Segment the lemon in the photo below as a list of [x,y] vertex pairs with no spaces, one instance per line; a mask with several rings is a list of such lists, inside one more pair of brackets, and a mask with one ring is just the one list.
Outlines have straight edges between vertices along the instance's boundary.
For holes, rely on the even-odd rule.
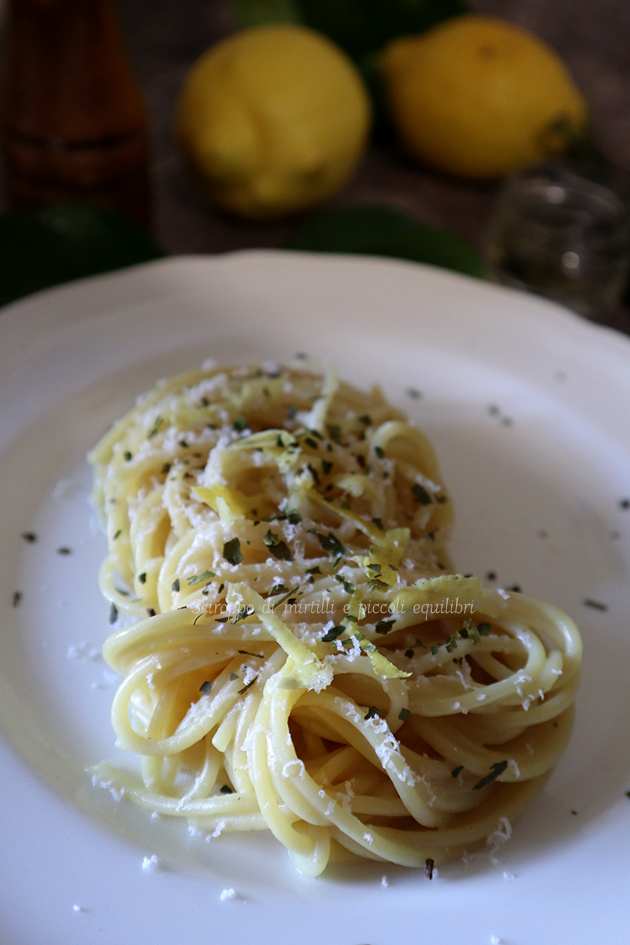
[[183,88],[176,116],[176,137],[202,191],[215,205],[248,218],[261,219],[283,216],[320,203],[342,188],[354,171],[363,152],[371,120],[369,98],[360,75],[350,59],[337,46],[316,31],[293,25],[270,25],[247,29],[213,45],[193,66]]
[[527,31],[499,19],[475,13],[449,19],[421,36],[397,39],[386,47],[381,61],[393,122],[410,153],[446,173],[479,179],[496,177],[564,150],[570,137],[580,132],[586,121],[586,103],[564,64],[552,48]]

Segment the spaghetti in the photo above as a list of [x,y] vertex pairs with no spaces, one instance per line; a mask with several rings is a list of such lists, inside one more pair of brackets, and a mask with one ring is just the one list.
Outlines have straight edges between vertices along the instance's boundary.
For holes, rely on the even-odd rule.
[[339,851],[410,866],[442,862],[474,847],[529,803],[556,763],[568,740],[581,656],[580,636],[570,619],[550,605],[522,595],[485,590],[477,579],[452,573],[447,546],[452,511],[430,442],[375,390],[365,394],[304,363],[200,370],[158,385],[107,433],[92,453],[96,504],[108,537],[109,552],[99,575],[102,591],[116,609],[139,620],[115,631],[104,644],[104,656],[124,678],[113,702],[112,721],[120,746],[141,757],[141,779],[100,764],[95,776],[151,811],[182,817],[201,831],[268,829],[286,846],[297,869],[316,876]]

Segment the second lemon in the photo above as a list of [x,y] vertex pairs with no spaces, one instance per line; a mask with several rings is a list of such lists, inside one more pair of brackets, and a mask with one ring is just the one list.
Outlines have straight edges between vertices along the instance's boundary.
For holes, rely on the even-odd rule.
[[558,54],[536,36],[506,21],[478,14],[469,14],[446,21],[421,36],[398,39],[385,48],[383,68],[393,120],[410,153],[444,172],[471,178],[492,178],[565,149],[572,136],[579,134],[586,120],[585,101]]

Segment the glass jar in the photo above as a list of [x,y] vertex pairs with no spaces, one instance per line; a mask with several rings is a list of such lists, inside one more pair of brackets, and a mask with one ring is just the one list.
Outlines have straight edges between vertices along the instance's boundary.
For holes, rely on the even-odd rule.
[[594,320],[603,319],[619,300],[627,278],[630,242],[630,215],[627,187],[614,172],[598,166],[566,160],[559,160],[519,172],[506,181],[500,193],[495,213],[491,221],[486,249],[486,259],[490,277],[500,283],[528,290],[555,300]]

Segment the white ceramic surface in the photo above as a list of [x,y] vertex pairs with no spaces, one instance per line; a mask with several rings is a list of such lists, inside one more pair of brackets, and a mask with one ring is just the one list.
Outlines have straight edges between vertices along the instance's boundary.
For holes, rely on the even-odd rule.
[[[247,942],[314,945],[491,945],[541,945],[628,941],[630,856],[630,686],[630,511],[622,500],[630,498],[630,341],[543,301],[441,271],[395,261],[262,252],[169,260],[40,294],[0,311],[0,941],[9,945],[108,945]],[[358,384],[377,383],[433,437],[458,515],[452,552],[461,569],[554,601],[570,613],[581,627],[586,648],[574,739],[543,794],[514,827],[514,837],[499,850],[484,850],[472,863],[447,865],[432,882],[412,871],[370,863],[307,882],[294,875],[283,851],[267,836],[226,836],[207,842],[92,787],[84,769],[102,757],[116,758],[108,715],[115,682],[98,654],[108,628],[108,608],[97,590],[97,569],[105,549],[87,502],[90,479],[84,456],[108,424],[159,378],[196,366],[210,355],[220,361],[286,358],[301,350],[335,361],[341,375]],[[154,856],[158,868],[143,869],[143,859]],[[38,534],[33,544],[21,537],[26,531]]]

